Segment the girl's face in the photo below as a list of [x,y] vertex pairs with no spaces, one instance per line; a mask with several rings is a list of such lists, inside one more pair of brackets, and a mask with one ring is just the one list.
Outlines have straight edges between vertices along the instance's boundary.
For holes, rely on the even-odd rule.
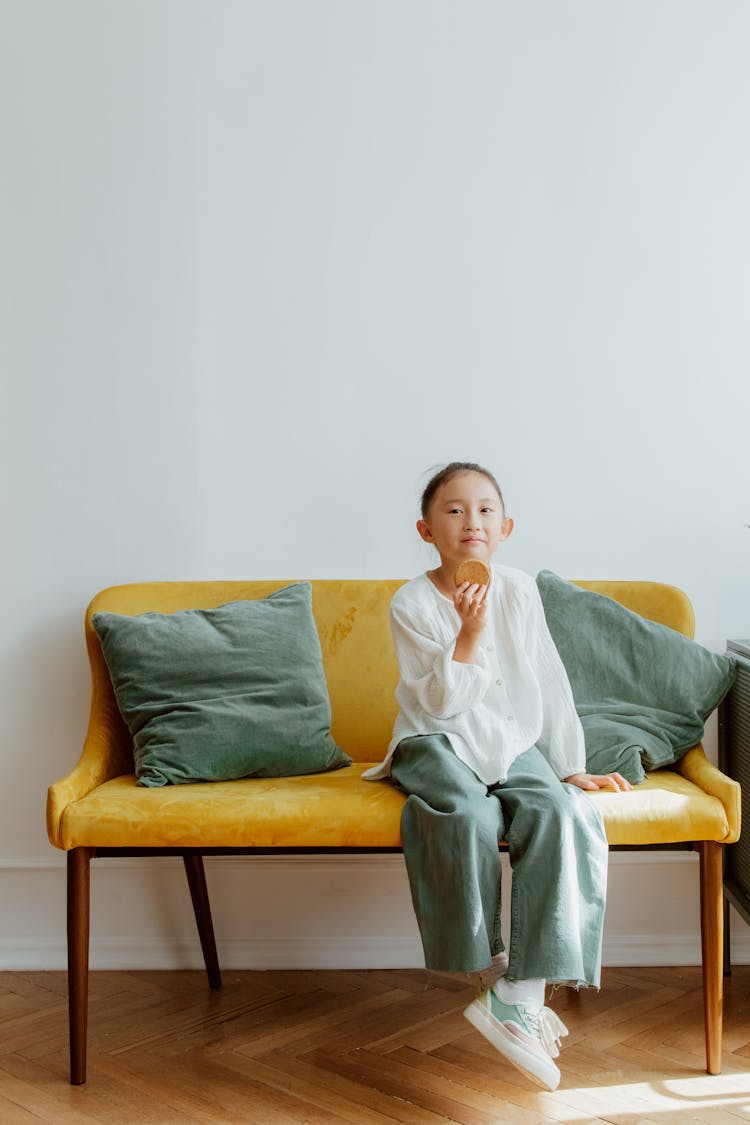
[[469,472],[454,477],[440,486],[432,502],[426,518],[417,522],[417,530],[422,538],[437,548],[443,564],[453,565],[465,559],[476,558],[488,564],[500,542],[511,534],[514,520],[506,518],[500,498],[492,482],[479,473]]

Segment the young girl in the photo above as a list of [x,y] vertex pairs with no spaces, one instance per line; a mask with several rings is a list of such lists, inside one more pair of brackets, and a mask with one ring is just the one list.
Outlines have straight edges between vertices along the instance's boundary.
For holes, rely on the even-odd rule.
[[[632,788],[619,774],[600,776],[586,773],[584,739],[566,673],[549,633],[535,580],[520,570],[491,563],[494,552],[513,530],[495,476],[477,464],[453,462],[432,478],[423,492],[419,536],[436,547],[441,565],[405,584],[393,598],[389,615],[401,674],[396,694],[400,709],[385,761],[363,775],[373,779],[389,776],[408,794],[401,820],[404,854],[428,969],[478,974],[484,988],[463,1014],[501,1054],[540,1085],[554,1091],[561,1077],[555,1061],[566,1027],[543,1002],[546,982],[599,986],[607,865],[607,843],[599,811],[583,790]],[[507,841],[512,869],[510,944],[506,955],[500,932],[501,863],[497,843]],[[481,560],[491,569],[489,585],[454,584],[455,570],[466,559]]]

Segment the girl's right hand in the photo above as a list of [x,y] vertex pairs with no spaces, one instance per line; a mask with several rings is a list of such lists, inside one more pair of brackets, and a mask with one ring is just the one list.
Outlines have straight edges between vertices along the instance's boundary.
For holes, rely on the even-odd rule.
[[463,631],[480,633],[484,627],[486,619],[487,607],[486,595],[488,586],[464,583],[454,592],[454,604],[460,618]]

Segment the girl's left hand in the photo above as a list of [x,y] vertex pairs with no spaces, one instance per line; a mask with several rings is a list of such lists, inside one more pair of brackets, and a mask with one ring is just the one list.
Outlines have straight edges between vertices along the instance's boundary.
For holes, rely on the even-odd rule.
[[571,775],[563,779],[567,783],[574,785],[583,790],[590,790],[611,789],[617,792],[633,790],[631,783],[617,772],[606,775],[594,775],[587,773],[579,773]]

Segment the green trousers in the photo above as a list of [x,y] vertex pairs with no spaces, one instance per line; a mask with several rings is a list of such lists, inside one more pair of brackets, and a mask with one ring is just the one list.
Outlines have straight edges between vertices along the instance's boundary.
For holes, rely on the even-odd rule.
[[402,840],[412,897],[428,968],[451,972],[473,972],[485,969],[504,947],[500,931],[501,865],[498,842],[506,840],[512,869],[511,922],[507,977],[511,980],[537,978],[577,986],[599,986],[607,871],[608,847],[599,810],[587,793],[558,779],[538,748],[533,746],[513,762],[506,782],[489,788],[455,755],[445,734],[404,738],[395,751],[391,767],[391,778],[408,794],[401,820]]

